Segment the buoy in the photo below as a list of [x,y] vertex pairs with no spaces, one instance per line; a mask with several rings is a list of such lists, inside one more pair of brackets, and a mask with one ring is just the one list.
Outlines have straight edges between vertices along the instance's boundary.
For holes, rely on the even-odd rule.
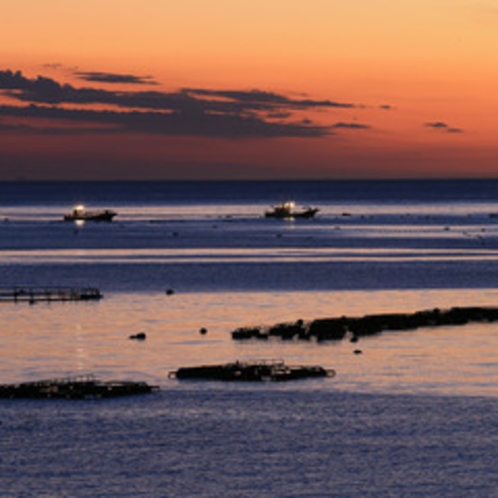
[[142,332],[129,336],[129,339],[144,340],[146,339],[146,334],[143,332]]

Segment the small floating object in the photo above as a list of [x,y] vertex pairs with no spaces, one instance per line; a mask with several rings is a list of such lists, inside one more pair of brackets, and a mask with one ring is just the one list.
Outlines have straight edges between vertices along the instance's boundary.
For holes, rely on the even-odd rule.
[[84,205],[78,205],[73,208],[72,212],[64,216],[64,221],[98,221],[111,222],[117,214],[116,212],[108,209],[95,211],[87,211]]
[[144,382],[122,381],[102,381],[98,380],[92,375],[45,380],[15,384],[0,385],[0,398],[55,398],[76,399],[109,398],[140,394],[146,394],[158,390],[158,386],[152,386]]
[[166,295],[172,295],[174,294],[174,290],[172,289],[168,289],[165,291]]
[[200,334],[203,335],[207,334],[208,331],[207,328],[202,327],[199,331]]
[[326,369],[320,366],[288,366],[282,361],[269,361],[245,362],[235,361],[237,362],[217,365],[208,365],[193,367],[184,367],[180,368],[176,371],[168,373],[170,378],[204,380],[233,381],[251,382],[266,381],[288,381],[308,378],[329,377],[335,376],[335,371]]
[[359,349],[355,349],[354,352],[354,354],[358,355],[363,353],[363,351]]
[[142,332],[132,335],[129,336],[129,339],[141,340],[145,340],[146,338],[146,334],[143,332]]

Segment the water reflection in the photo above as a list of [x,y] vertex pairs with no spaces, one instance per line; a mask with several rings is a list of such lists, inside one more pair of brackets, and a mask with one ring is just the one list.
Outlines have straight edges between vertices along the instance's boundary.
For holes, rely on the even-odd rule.
[[[376,337],[366,338],[355,344],[345,341],[324,344],[271,341],[231,341],[230,331],[241,326],[345,315],[358,316],[370,313],[407,312],[438,307],[496,305],[498,292],[491,290],[426,290],[420,291],[228,293],[152,294],[111,294],[99,303],[61,303],[28,305],[3,303],[0,318],[3,340],[0,345],[0,376],[3,383],[53,376],[92,372],[107,378],[138,378],[168,385],[167,372],[180,366],[231,361],[238,359],[279,358],[293,364],[319,364],[337,371],[337,378],[321,382],[316,381],[293,384],[293,388],[388,392],[414,392],[498,396],[498,364],[495,353],[498,343],[498,324],[472,324],[461,327],[449,327],[400,332],[386,332]],[[128,337],[139,332],[147,333],[147,341],[132,341]],[[204,335],[198,333],[203,326],[209,331]],[[353,354],[359,348],[363,354]]]
[[56,264],[104,263],[123,264],[152,263],[196,263],[259,263],[278,262],[282,263],[329,262],[353,262],[357,261],[380,262],[412,262],[480,261],[498,261],[497,250],[478,247],[449,249],[431,248],[360,247],[356,248],[329,247],[323,248],[289,247],[245,249],[235,248],[181,248],[159,249],[62,249],[2,251],[2,262],[10,264]]

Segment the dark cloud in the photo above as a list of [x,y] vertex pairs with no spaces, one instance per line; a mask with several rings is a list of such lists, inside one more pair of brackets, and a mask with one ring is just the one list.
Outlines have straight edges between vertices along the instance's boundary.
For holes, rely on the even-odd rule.
[[126,112],[82,110],[73,110],[42,106],[32,104],[24,107],[6,106],[0,106],[0,117],[13,117],[27,119],[45,119],[69,121],[84,126],[84,128],[69,128],[49,127],[44,130],[38,128],[34,125],[29,128],[23,127],[24,131],[47,133],[58,133],[65,134],[85,131],[95,133],[135,132],[152,134],[173,135],[189,135],[231,138],[258,137],[320,137],[329,134],[329,127],[316,126],[300,123],[280,123],[268,122],[260,118],[249,116],[181,113],[143,112],[132,111]]
[[353,123],[339,122],[332,125],[332,128],[337,128],[350,129],[359,130],[370,129],[371,127],[370,125],[358,123]]
[[39,76],[35,79],[30,79],[23,76],[21,72],[0,71],[0,88],[8,91],[10,96],[19,100],[37,103],[56,104],[70,103],[75,104],[108,104],[128,108],[138,108],[177,111],[191,110],[195,112],[204,111],[243,113],[243,112],[296,110],[324,108],[351,108],[356,106],[349,103],[342,103],[327,101],[317,101],[309,99],[299,100],[294,100],[282,95],[258,90],[248,91],[185,89],[175,92],[156,92],[152,91],[128,92],[120,92],[91,88],[77,88],[67,84],[63,85],[50,78]]
[[180,106],[186,97],[180,93],[171,94],[159,92],[116,92],[92,88],[76,88],[68,84],[63,85],[50,78],[39,76],[35,79],[26,78],[21,72],[0,71],[0,90],[3,89],[11,97],[21,101],[48,104],[108,104],[123,107],[153,108],[160,109],[174,109],[175,105]]
[[286,119],[291,117],[292,115],[292,113],[288,111],[273,111],[275,112],[270,112],[267,114],[267,118],[276,119]]
[[[355,104],[305,98],[292,99],[285,95],[259,90],[244,91],[240,90],[218,90],[187,88],[173,92],[151,91],[114,91],[92,87],[79,88],[42,76],[27,78],[20,71],[0,70],[0,92],[20,102],[30,104],[22,107],[8,106],[0,107],[0,116],[30,118],[59,119],[80,123],[85,129],[100,133],[127,131],[173,135],[189,135],[231,137],[321,137],[332,133],[333,128],[368,129],[368,125],[341,123],[331,126],[316,125],[304,115],[305,111],[340,108],[345,109],[356,108]],[[80,76],[94,82],[117,83],[132,82],[144,84],[147,77],[106,73],[87,73],[79,72]],[[105,105],[116,110],[99,111],[91,110],[90,106],[96,104]],[[60,129],[56,127],[49,130],[55,134]],[[33,131],[41,128],[33,126]]]
[[447,123],[439,121],[435,121],[437,122],[426,122],[424,126],[432,128],[441,130],[447,133],[463,133],[463,130],[459,128],[454,127],[450,127]]
[[275,106],[275,105],[294,108],[300,108],[311,107],[316,108],[320,107],[343,108],[355,108],[355,104],[335,102],[327,100],[319,101],[308,99],[295,100],[275,93],[258,90],[245,91],[219,90],[212,90],[188,88],[184,90],[192,95],[215,97],[227,99],[237,102],[242,102],[255,108],[263,108]]
[[426,128],[427,127],[430,127],[438,129],[444,129],[448,128],[448,125],[446,123],[442,122],[438,121],[440,122],[429,122],[425,123]]
[[79,71],[74,74],[79,78],[85,81],[94,82],[118,84],[128,84],[151,85],[157,85],[158,83],[150,76],[139,76],[127,74],[120,74],[101,72],[83,72]]

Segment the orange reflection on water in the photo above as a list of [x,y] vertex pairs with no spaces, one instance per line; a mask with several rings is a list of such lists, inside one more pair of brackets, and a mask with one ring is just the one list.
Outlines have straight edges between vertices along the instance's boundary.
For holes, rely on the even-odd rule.
[[[238,327],[337,316],[361,316],[365,314],[414,311],[438,307],[495,305],[498,292],[490,290],[426,290],[420,291],[227,293],[155,294],[114,294],[97,303],[80,303],[24,304],[2,303],[0,322],[3,338],[0,348],[0,382],[10,382],[81,373],[94,373],[105,378],[128,378],[148,380],[164,385],[175,381],[167,379],[168,372],[182,366],[250,359],[283,359],[290,364],[319,364],[337,371],[336,379],[318,382],[292,384],[298,388],[316,388],[384,392],[414,392],[498,396],[498,364],[495,353],[498,345],[498,324],[471,324],[460,327],[425,328],[414,331],[388,332],[352,344],[347,340],[325,343],[289,341],[232,341],[230,332]],[[130,340],[129,336],[140,332],[148,334],[145,341]],[[202,327],[208,330],[206,335],[199,334]],[[358,348],[363,354],[353,354]]]

